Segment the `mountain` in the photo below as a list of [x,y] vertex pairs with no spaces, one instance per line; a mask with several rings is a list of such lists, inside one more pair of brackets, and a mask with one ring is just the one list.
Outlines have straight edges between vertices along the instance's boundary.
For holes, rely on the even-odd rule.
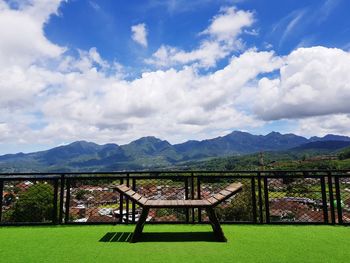
[[310,142],[319,141],[350,141],[350,137],[338,135],[328,134],[327,135],[323,137],[319,137],[315,136],[310,138],[309,140]]
[[342,149],[347,147],[350,146],[350,141],[346,141],[330,140],[328,141],[322,140],[320,141],[315,141],[303,144],[294,148],[291,149],[289,149],[294,151],[299,150],[297,151],[306,150],[321,150],[334,151]]
[[197,141],[190,141],[180,144],[174,145],[175,149],[183,154],[187,160],[195,159],[199,159],[207,157],[213,157],[238,154],[245,154],[262,151],[279,150],[284,150],[295,147],[308,142],[306,138],[292,134],[287,134],[283,135],[277,132],[272,132],[264,136],[262,135],[253,135],[247,132],[235,131],[227,135],[209,140]]
[[30,172],[33,171],[65,171],[80,170],[86,168],[95,169],[92,167],[98,167],[107,165],[114,162],[114,160],[127,160],[120,146],[113,144],[99,145],[94,143],[83,141],[77,141],[68,145],[56,147],[49,150],[26,154],[20,153],[0,156],[0,170],[9,170]]
[[350,145],[350,138],[345,136],[333,135],[327,135],[324,137],[312,137],[309,139],[292,134],[283,134],[276,132],[272,132],[266,135],[253,135],[247,132],[235,131],[227,135],[211,139],[200,141],[191,140],[184,143],[172,145],[168,141],[159,139],[151,136],[143,137],[128,144],[123,145],[111,144],[99,145],[95,143],[83,141],[79,141],[66,145],[57,147],[44,151],[25,154],[24,153],[10,154],[0,156],[0,171],[5,172],[35,172],[40,171],[44,172],[87,171],[143,170],[148,169],[157,169],[186,164],[186,162],[210,159],[215,157],[236,156],[256,153],[262,151],[286,151],[299,152],[312,150],[313,151],[328,152],[340,149]]
[[173,146],[168,142],[164,140],[161,140],[155,137],[151,136],[147,137],[143,137],[130,143],[126,145],[121,146],[121,147],[125,152],[128,156],[132,156],[134,158],[142,158],[151,156],[152,157],[161,155],[162,156],[172,156],[176,159],[177,155],[175,150]]

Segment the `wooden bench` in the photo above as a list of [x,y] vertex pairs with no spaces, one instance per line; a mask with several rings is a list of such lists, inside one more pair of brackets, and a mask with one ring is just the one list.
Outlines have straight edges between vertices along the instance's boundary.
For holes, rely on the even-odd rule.
[[227,241],[224,235],[221,227],[217,217],[213,208],[242,190],[242,183],[232,183],[224,189],[210,198],[202,200],[150,200],[142,196],[123,184],[119,185],[114,188],[121,194],[122,194],[142,207],[141,215],[137,223],[132,237],[130,241],[132,243],[137,242],[141,235],[143,230],[144,225],[148,215],[149,209],[154,208],[201,208],[205,209],[210,221],[214,233],[217,240],[221,242],[225,242]]

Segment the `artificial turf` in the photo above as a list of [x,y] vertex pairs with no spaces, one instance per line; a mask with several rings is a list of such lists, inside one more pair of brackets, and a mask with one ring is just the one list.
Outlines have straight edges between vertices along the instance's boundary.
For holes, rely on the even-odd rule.
[[140,263],[149,262],[160,263],[181,262],[209,262],[213,263],[232,262],[350,262],[350,228],[339,226],[281,226],[223,225],[223,229],[228,240],[227,243],[214,242],[210,226],[206,225],[146,225],[141,242],[132,244],[124,241],[135,226],[130,225],[114,226],[105,226],[71,226],[35,227],[0,227],[0,262],[101,262],[136,262]]

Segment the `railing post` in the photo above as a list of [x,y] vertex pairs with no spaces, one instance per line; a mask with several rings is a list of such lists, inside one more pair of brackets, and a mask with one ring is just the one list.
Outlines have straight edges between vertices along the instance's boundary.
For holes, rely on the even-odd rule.
[[[135,203],[133,200],[132,205],[132,223],[135,223],[135,216],[136,210]],[[135,192],[136,190],[136,179],[134,178],[132,178],[132,188]]]
[[68,223],[69,221],[69,217],[70,201],[70,194],[71,182],[69,178],[66,178],[66,195],[65,212],[65,223]]
[[328,211],[327,198],[326,194],[325,179],[326,178],[322,177],[320,178],[321,184],[322,201],[323,210],[324,222],[326,224],[330,223],[329,222],[328,217]]
[[343,224],[342,207],[341,200],[340,187],[339,182],[339,178],[336,174],[335,177],[335,186],[336,196],[337,210],[338,220],[338,224]]
[[[194,197],[194,175],[195,174],[191,173],[191,198],[193,201]],[[195,221],[195,215],[194,208],[192,208],[192,223],[196,222]]]
[[64,191],[65,181],[64,174],[62,174],[60,180],[60,193],[59,210],[59,221],[58,219],[59,224],[62,224],[63,220],[64,201]]
[[255,184],[255,179],[254,175],[251,179],[251,184],[252,200],[252,207],[253,219],[253,223],[257,223],[257,212],[256,201]]
[[[200,182],[200,178],[197,174],[197,199],[201,199],[201,191],[200,187],[201,189]],[[201,223],[202,219],[202,212],[201,208],[198,208],[198,222]]]
[[331,217],[331,223],[334,224],[335,224],[335,217],[334,204],[333,187],[332,176],[330,172],[328,172],[328,180],[329,196],[330,203]]
[[264,180],[264,192],[265,202],[265,206],[266,212],[265,210],[266,218],[266,223],[270,223],[269,205],[268,188],[268,179],[265,175]]
[[0,224],[2,221],[2,215],[3,199],[3,194],[4,182],[1,178],[0,183]]
[[57,219],[57,213],[58,205],[57,207],[58,199],[58,179],[54,179],[54,192],[53,205],[52,218],[52,222],[53,224],[57,224],[58,220]]
[[258,172],[258,190],[259,206],[259,219],[261,220],[259,220],[262,225],[264,221],[263,216],[263,206],[262,191],[261,178],[261,174],[262,173]]
[[[120,204],[119,211],[119,223],[122,223],[123,213],[123,195],[124,194],[120,193],[120,201],[119,206]],[[120,184],[123,184],[123,178],[120,179]]]
[[[184,180],[185,186],[185,200],[188,200],[189,196],[189,188],[188,179],[187,175],[184,179],[185,181]],[[186,223],[189,223],[189,208],[186,208]]]
[[[129,222],[129,199],[126,195],[125,199],[126,205],[126,224],[130,223]],[[126,183],[129,188],[129,173],[127,173],[126,176]]]

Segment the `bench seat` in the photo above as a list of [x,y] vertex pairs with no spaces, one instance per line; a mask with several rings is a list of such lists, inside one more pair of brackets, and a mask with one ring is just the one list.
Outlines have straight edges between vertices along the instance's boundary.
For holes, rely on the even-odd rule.
[[145,204],[146,207],[153,208],[204,208],[212,205],[211,204],[211,203],[206,200],[148,200]]

